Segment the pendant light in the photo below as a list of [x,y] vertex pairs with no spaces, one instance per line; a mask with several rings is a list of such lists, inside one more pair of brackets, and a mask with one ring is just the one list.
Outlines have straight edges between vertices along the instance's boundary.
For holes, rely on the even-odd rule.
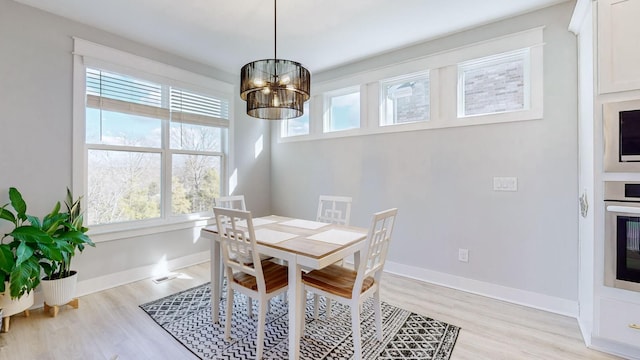
[[274,59],[266,59],[250,62],[242,67],[241,74],[240,97],[246,101],[247,114],[253,117],[270,120],[288,119],[302,116],[304,103],[310,96],[310,72],[299,63],[291,60],[277,59],[277,52],[276,0],[274,0]]

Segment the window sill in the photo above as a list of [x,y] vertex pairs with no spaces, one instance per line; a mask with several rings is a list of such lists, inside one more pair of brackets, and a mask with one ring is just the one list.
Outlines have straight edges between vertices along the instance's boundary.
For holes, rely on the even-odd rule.
[[471,117],[445,119],[443,118],[426,121],[398,124],[378,126],[371,128],[362,128],[345,131],[284,137],[278,136],[278,143],[298,142],[303,141],[324,140],[338,138],[378,134],[408,132],[468,126],[483,125],[534,120],[539,120],[543,118],[542,109],[536,109],[534,110],[516,111],[512,112],[482,115]]
[[137,237],[178,230],[202,227],[211,223],[212,217],[204,216],[195,218],[174,220],[156,220],[143,223],[138,222],[134,223],[129,223],[114,225],[96,225],[89,230],[88,234],[94,243],[111,241]]

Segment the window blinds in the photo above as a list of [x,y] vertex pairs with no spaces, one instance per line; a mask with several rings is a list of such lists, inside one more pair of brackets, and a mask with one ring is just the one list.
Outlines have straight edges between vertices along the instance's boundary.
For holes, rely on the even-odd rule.
[[86,74],[86,91],[88,107],[120,112],[135,115],[149,116],[171,121],[206,125],[228,126],[229,112],[229,103],[226,99],[209,96],[146,81],[128,76],[88,68]]

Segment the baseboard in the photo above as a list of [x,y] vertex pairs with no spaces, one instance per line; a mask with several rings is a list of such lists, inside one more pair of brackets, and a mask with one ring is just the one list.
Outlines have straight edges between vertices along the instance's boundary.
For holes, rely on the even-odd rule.
[[591,343],[588,347],[592,349],[604,352],[618,356],[626,359],[635,360],[640,360],[640,348],[597,337],[593,336]]
[[[573,301],[480,281],[398,263],[387,261],[385,265],[385,271],[391,273],[459,290],[513,303],[577,318],[578,303]],[[78,297],[151,277],[156,264],[153,264],[78,282],[77,289]],[[204,251],[168,261],[167,266],[169,270],[173,270],[209,261],[210,257],[210,251]],[[33,308],[43,307],[43,301],[41,291],[36,291]]]
[[514,288],[499,285],[458,276],[393,262],[387,261],[384,266],[386,272],[459,290],[484,296],[520,305],[526,306],[576,318],[578,315],[578,302]]
[[[82,296],[148,278],[154,275],[153,273],[157,265],[153,264],[146,266],[140,267],[98,277],[78,282],[76,292],[77,296]],[[186,267],[209,261],[211,252],[207,250],[167,261],[167,267],[169,271]],[[34,293],[34,304],[31,309],[43,307],[44,302],[42,294],[39,290]]]
[[578,320],[579,329],[580,329],[582,336],[586,346],[590,347],[592,343],[592,337],[591,333],[593,328],[593,326],[592,322],[588,321],[586,321],[578,316],[577,320]]

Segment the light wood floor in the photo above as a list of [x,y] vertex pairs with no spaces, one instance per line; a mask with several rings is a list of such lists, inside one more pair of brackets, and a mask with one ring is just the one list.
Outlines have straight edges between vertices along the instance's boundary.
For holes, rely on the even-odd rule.
[[[55,319],[47,316],[42,309],[32,310],[29,319],[20,315],[12,317],[10,332],[0,334],[0,360],[53,359],[119,359],[195,359],[193,355],[156,324],[137,305],[204,283],[209,280],[209,262],[179,270],[186,276],[160,284],[145,280],[82,297],[79,309],[63,308]],[[585,348],[575,319],[549,313],[392,275],[385,275],[383,279],[382,300],[391,304],[462,327],[452,355],[452,360],[471,359],[618,359],[615,357]]]

